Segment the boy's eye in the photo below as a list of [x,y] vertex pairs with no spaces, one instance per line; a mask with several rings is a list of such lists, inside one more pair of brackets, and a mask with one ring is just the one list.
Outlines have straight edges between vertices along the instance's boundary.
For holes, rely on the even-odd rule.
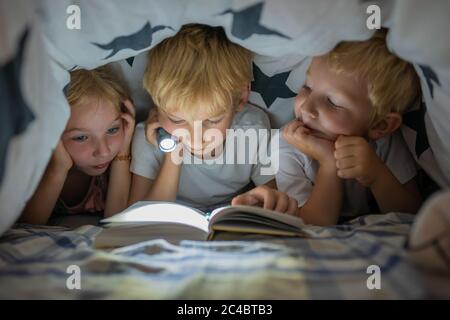
[[82,136],[77,136],[72,138],[73,141],[80,142],[85,142],[83,141],[87,140],[88,137],[84,135],[80,135]]
[[327,102],[332,106],[330,107],[337,108],[338,108],[338,104],[337,106],[330,98],[327,98]]
[[120,128],[121,127],[115,127],[111,128],[107,130],[107,134],[114,134],[118,132]]
[[212,124],[216,124],[220,123],[223,119],[224,118],[221,118],[217,120],[206,120],[207,123]]
[[181,124],[185,122],[185,120],[176,120],[169,118],[168,118],[172,123],[177,124]]

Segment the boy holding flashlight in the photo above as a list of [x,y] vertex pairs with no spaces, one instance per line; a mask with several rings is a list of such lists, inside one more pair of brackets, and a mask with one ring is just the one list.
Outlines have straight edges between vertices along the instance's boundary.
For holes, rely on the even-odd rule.
[[[270,133],[270,122],[265,112],[254,106],[247,105],[249,93],[249,85],[252,78],[252,55],[250,51],[228,40],[222,28],[199,25],[186,25],[174,37],[166,39],[150,51],[148,64],[144,79],[144,86],[155,102],[156,108],[151,111],[146,124],[141,123],[137,127],[133,143],[131,203],[141,200],[175,201],[204,210],[228,204],[258,204],[266,208],[284,212],[294,213],[296,209],[296,201],[277,191],[273,174],[262,174],[262,165],[260,161],[232,164],[215,161],[218,157],[224,157],[224,153],[241,152],[237,145],[231,150],[227,149],[227,130],[265,130]],[[165,144],[157,144],[162,132],[161,127],[178,141],[174,150]],[[262,147],[257,140],[258,146],[250,157],[255,156]],[[245,194],[252,182],[257,187]]]

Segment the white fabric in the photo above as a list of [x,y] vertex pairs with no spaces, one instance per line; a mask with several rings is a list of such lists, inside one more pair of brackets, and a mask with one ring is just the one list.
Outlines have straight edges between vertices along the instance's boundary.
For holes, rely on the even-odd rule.
[[[20,70],[20,93],[33,116],[33,120],[26,125],[26,131],[14,136],[9,140],[5,157],[6,165],[0,187],[0,235],[15,222],[25,205],[26,201],[33,193],[43,174],[52,151],[58,140],[58,133],[62,131],[69,116],[69,109],[63,94],[63,87],[68,81],[67,73],[55,63],[49,59],[46,48],[43,42],[39,21],[36,21],[32,13],[33,7],[29,1],[11,1],[0,1],[0,21],[9,27],[0,29],[0,67],[18,58],[18,41],[28,29],[28,35],[25,39],[23,57]],[[3,92],[3,88],[0,88],[1,98],[0,108],[6,107],[1,104],[10,92]],[[3,130],[0,134],[7,134]],[[2,111],[2,117],[6,116]]]
[[[421,85],[427,113],[422,117],[424,122],[425,130],[420,125],[404,128],[403,133],[409,147],[421,167],[442,187],[450,187],[450,148],[448,142],[450,135],[449,121],[450,117],[450,43],[448,35],[450,28],[450,21],[447,16],[450,11],[450,1],[438,0],[425,2],[418,0],[398,0],[395,5],[389,22],[391,29],[388,35],[388,44],[391,50],[404,59],[414,63],[418,74],[421,80]],[[417,139],[426,141],[425,146],[430,145],[422,152],[422,148],[416,148]],[[429,68],[428,75],[424,74],[424,67]]]

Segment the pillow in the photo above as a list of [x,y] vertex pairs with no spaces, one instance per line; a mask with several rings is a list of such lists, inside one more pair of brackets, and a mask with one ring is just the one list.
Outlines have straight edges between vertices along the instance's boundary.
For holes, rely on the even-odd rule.
[[443,274],[450,275],[450,212],[448,209],[450,206],[450,190],[435,195],[427,201],[418,214],[411,231],[408,244],[408,254],[411,259],[416,265],[429,271],[437,271]]

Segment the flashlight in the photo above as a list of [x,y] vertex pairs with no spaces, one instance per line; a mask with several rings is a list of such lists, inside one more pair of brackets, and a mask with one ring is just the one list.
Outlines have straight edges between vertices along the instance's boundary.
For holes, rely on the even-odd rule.
[[174,151],[178,142],[177,138],[173,136],[161,127],[157,129],[157,140],[159,148],[162,152],[170,152]]

